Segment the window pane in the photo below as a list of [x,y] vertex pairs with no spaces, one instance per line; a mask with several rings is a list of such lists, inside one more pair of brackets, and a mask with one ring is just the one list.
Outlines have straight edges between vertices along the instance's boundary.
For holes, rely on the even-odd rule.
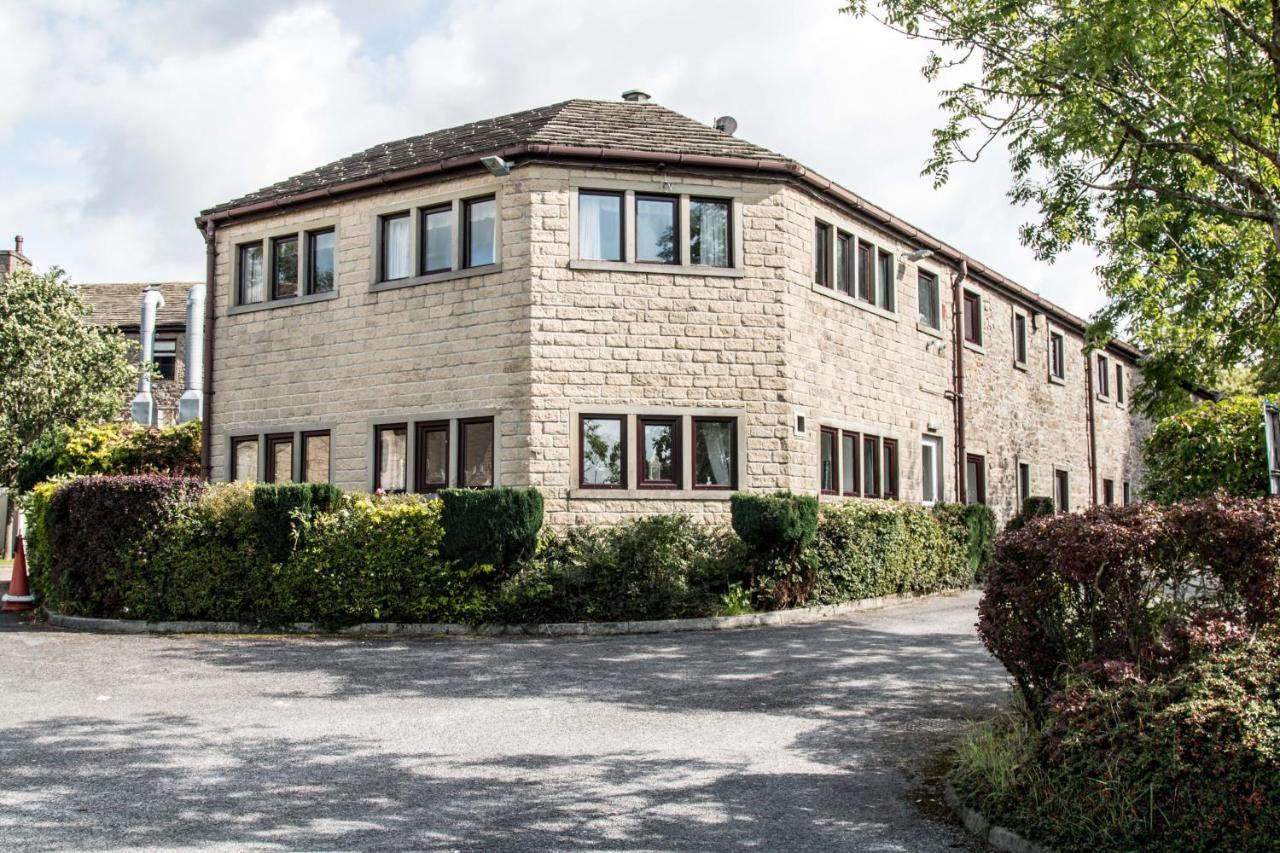
[[814,282],[823,286],[830,286],[828,274],[828,248],[827,244],[829,232],[829,227],[821,223],[815,223],[813,248],[814,254]]
[[836,488],[836,472],[835,468],[836,440],[834,431],[824,429],[821,431],[820,487],[823,492],[834,492]]
[[924,502],[934,502],[938,500],[935,488],[936,470],[935,446],[931,441],[927,440],[922,443],[921,471],[922,475],[922,498]]
[[1022,363],[1026,362],[1027,357],[1026,350],[1027,345],[1026,330],[1026,319],[1023,315],[1015,314],[1014,317],[1015,341],[1015,361]]
[[303,445],[304,463],[303,478],[305,482],[328,482],[330,478],[330,437],[328,433],[323,434],[303,435]]
[[674,199],[636,198],[636,256],[638,261],[673,263],[676,259],[675,229],[676,225],[676,204]]
[[897,453],[897,440],[884,439],[882,443],[883,451],[883,462],[882,473],[883,485],[882,494],[888,498],[898,498],[898,491],[897,470],[898,466]]
[[691,200],[689,206],[690,252],[690,263],[727,268],[731,265],[729,247],[730,234],[729,229],[730,203],[725,201]]
[[580,258],[599,260],[622,261],[622,195],[612,194],[579,193],[579,220],[578,253]]
[[966,293],[963,298],[965,338],[966,341],[977,344],[981,344],[981,332],[982,322],[980,298],[976,294]]
[[695,452],[695,485],[731,488],[735,481],[734,438],[734,421],[697,420],[694,424]]
[[873,255],[873,247],[859,239],[857,250],[857,282],[859,297],[866,301],[874,301],[874,285],[873,278],[874,273],[872,261]]
[[582,422],[582,483],[589,485],[623,485],[623,420],[619,418],[584,418]]
[[461,462],[460,483],[463,487],[474,488],[489,487],[494,485],[494,425],[492,420],[486,420],[461,424],[463,450]]
[[966,461],[966,498],[969,503],[980,503],[984,501],[982,477],[982,460],[977,457],[969,456]]
[[159,370],[163,379],[171,380],[175,378],[176,372],[176,341],[171,339],[160,339],[153,342],[153,361]]
[[1115,370],[1115,378],[1116,398],[1117,402],[1124,403],[1124,377],[1122,365],[1117,364]]
[[876,437],[864,435],[862,449],[863,485],[862,494],[866,497],[878,497],[880,493],[878,478],[878,464],[879,456]]
[[409,214],[404,214],[399,216],[383,218],[382,275],[383,280],[394,280],[408,277],[410,273],[411,238]]
[[233,446],[234,456],[234,479],[238,481],[245,481],[249,482],[256,481],[258,468],[258,441],[254,440],[236,441]]
[[292,482],[293,444],[292,439],[269,441],[271,472],[271,482],[280,484]]
[[841,437],[841,489],[844,494],[858,494],[857,469],[858,434],[854,433],[843,433]]
[[407,449],[407,432],[405,427],[396,427],[377,430],[378,456],[377,487],[387,492],[404,491],[406,487],[405,480]]
[[496,255],[496,200],[490,199],[470,201],[466,203],[467,227],[467,267],[483,266],[494,263]]
[[273,272],[273,298],[285,298],[297,295],[298,273],[297,262],[298,246],[297,237],[272,240],[273,256],[272,268]]
[[642,480],[652,482],[676,482],[675,461],[675,425],[671,423],[642,423],[643,445],[643,459]]
[[419,457],[420,487],[426,489],[448,485],[448,426],[441,426],[419,430],[416,451]]
[[453,219],[452,206],[423,212],[423,243],[422,252],[424,273],[442,272],[452,269],[453,243],[452,229]]
[[263,257],[262,244],[254,244],[241,247],[240,252],[240,304],[249,304],[262,302],[264,298]]
[[878,254],[877,273],[877,290],[876,303],[879,307],[889,310],[894,310],[894,268],[893,255],[882,252]]
[[920,273],[918,277],[918,288],[919,322],[926,326],[936,329],[940,327],[939,312],[939,303],[938,279],[930,274]]
[[852,273],[852,249],[851,245],[852,239],[849,235],[838,233],[836,247],[836,288],[840,291],[851,295],[851,284],[849,280]]
[[310,237],[310,269],[309,273],[310,293],[330,293],[334,288],[336,235],[333,231],[314,233]]

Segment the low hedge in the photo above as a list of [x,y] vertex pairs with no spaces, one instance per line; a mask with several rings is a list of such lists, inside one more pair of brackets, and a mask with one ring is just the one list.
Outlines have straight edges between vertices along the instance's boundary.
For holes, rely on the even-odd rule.
[[445,531],[438,550],[445,559],[455,561],[468,568],[484,565],[505,569],[533,555],[543,520],[543,499],[541,493],[532,488],[499,488],[495,489],[445,489],[440,492],[442,523]]
[[31,491],[37,484],[51,479],[98,474],[110,475],[156,473],[174,476],[194,476],[200,474],[200,422],[193,422],[161,428],[148,428],[128,422],[115,422],[52,428],[41,434],[19,461],[15,484],[20,492]]

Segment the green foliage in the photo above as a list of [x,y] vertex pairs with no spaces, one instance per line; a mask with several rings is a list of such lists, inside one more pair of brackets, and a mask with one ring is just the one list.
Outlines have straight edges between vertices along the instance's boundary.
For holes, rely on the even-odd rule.
[[341,491],[328,483],[291,483],[287,484],[257,484],[253,491],[253,504],[257,525],[257,542],[271,562],[284,563],[299,541],[301,531],[316,511],[329,511],[340,501]]
[[933,506],[932,511],[935,517],[952,538],[963,544],[969,570],[975,578],[980,579],[985,576],[994,556],[994,546],[996,535],[996,521],[993,511],[985,504],[964,504],[940,503]]
[[82,321],[88,312],[60,269],[54,268],[44,275],[20,269],[0,278],[0,486],[12,487],[21,456],[49,429],[82,421],[101,421],[117,415],[127,392],[137,373],[128,360],[129,342],[114,328],[88,325]]
[[22,495],[21,504],[26,519],[24,543],[30,582],[36,595],[43,599],[48,597],[42,583],[49,573],[50,557],[50,535],[51,531],[50,508],[54,494],[62,482],[52,481],[40,483]]
[[1005,528],[1005,532],[1021,529],[1031,520],[1038,517],[1054,515],[1056,510],[1053,499],[1049,497],[1039,496],[1033,496],[1025,499],[1019,513],[1009,520]]
[[1280,250],[1280,124],[1275,107],[1277,50],[1272,35],[1280,25],[1280,7],[1263,1],[1171,3],[1166,0],[1098,0],[1052,3],[1016,0],[851,0],[848,9],[858,14],[874,14],[893,27],[927,37],[934,46],[924,70],[929,80],[949,79],[939,98],[946,120],[934,133],[934,153],[926,168],[939,184],[949,179],[952,163],[972,160],[994,142],[1007,145],[1012,169],[1011,200],[1038,208],[1038,221],[1023,226],[1022,241],[1048,259],[1078,244],[1090,246],[1104,258],[1100,271],[1109,302],[1091,329],[1091,342],[1100,343],[1122,328],[1149,352],[1133,399],[1152,413],[1165,414],[1184,407],[1183,380],[1208,385],[1225,367],[1271,364],[1280,350]]
[[187,423],[158,429],[142,427],[128,422],[115,422],[56,427],[45,431],[20,459],[15,479],[16,488],[25,492],[44,480],[75,475],[160,473],[175,476],[194,476],[200,474],[200,425],[197,420]]
[[731,496],[731,513],[733,528],[742,540],[754,551],[766,557],[786,558],[796,555],[814,541],[818,525],[818,500],[811,495],[795,495],[785,490],[766,495],[738,493]]
[[441,517],[445,532],[440,547],[441,555],[465,566],[490,565],[504,570],[534,553],[543,520],[543,497],[536,489],[516,488],[494,488],[490,489],[445,489],[439,493],[443,505]]
[[1166,503],[1208,496],[1220,489],[1239,497],[1260,497],[1268,494],[1265,435],[1262,412],[1262,397],[1235,397],[1218,402],[1207,402],[1194,409],[1162,419],[1144,442],[1143,454],[1148,470],[1145,496]]

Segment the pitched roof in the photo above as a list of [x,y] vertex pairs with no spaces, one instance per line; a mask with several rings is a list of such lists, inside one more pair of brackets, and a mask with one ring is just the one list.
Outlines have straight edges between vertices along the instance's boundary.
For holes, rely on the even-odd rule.
[[612,148],[657,153],[684,153],[787,162],[787,157],[723,132],[653,102],[607,101],[575,99],[382,144],[292,177],[201,212],[202,216],[257,202],[263,202],[364,178],[375,177],[408,168],[426,166],[461,157],[479,157],[518,145],[563,145],[584,148]]
[[75,285],[76,290],[85,304],[94,310],[85,318],[85,323],[136,329],[140,323],[142,296],[149,286],[160,290],[165,304],[157,310],[157,326],[186,325],[186,294],[194,282],[164,282],[159,283],[96,283]]

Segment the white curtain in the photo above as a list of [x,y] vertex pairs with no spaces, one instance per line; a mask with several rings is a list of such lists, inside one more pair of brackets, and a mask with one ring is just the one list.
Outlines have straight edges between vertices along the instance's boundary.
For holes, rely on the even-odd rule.
[[700,263],[705,265],[725,267],[729,266],[728,248],[728,207],[723,204],[701,203],[699,207],[699,221]]
[[387,492],[405,490],[406,452],[406,434],[390,430],[382,430],[380,434],[380,457],[379,484],[381,489]]
[[599,197],[587,195],[579,195],[579,258],[597,260],[603,259],[601,238],[602,228],[601,213],[602,201]]
[[704,445],[712,475],[712,481],[703,485],[729,485],[733,482],[730,474],[731,458],[731,426],[724,424],[702,424],[698,430],[699,436]]
[[387,220],[385,229],[384,266],[383,277],[388,280],[403,278],[410,276],[410,217]]
[[264,298],[263,260],[261,247],[252,247],[246,253],[244,260],[245,269],[243,270],[244,282],[244,300],[245,304],[262,302]]

